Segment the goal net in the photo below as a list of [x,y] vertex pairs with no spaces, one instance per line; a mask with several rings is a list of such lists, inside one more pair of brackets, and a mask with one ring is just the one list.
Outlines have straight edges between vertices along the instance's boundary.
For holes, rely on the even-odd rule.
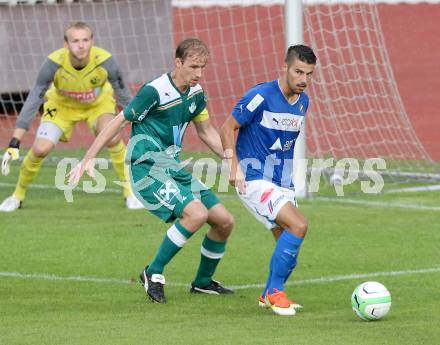
[[[250,87],[258,83],[277,78],[281,70],[285,48],[284,19],[284,0],[202,0],[14,1],[0,0],[0,14],[3,32],[0,43],[0,78],[6,82],[0,83],[0,144],[3,148],[9,140],[17,115],[29,90],[33,86],[38,69],[48,53],[63,46],[63,28],[71,21],[82,20],[90,23],[94,30],[96,44],[112,52],[122,69],[126,81],[134,93],[146,81],[172,68],[175,43],[186,37],[197,36],[206,42],[212,53],[202,81],[209,99],[209,111],[216,127],[221,125],[240,96]],[[304,42],[313,47],[318,57],[318,66],[309,90],[311,104],[307,118],[307,158],[339,158],[351,157],[363,160],[375,157],[387,159],[390,176],[415,176],[430,180],[438,179],[438,168],[426,152],[412,127],[398,92],[383,37],[375,1],[349,2],[304,0]],[[93,138],[84,126],[79,126],[70,142],[59,147],[79,148],[88,146]],[[206,149],[196,137],[194,128],[188,127],[184,145],[188,151]],[[39,120],[37,116],[23,146],[30,146]]]
[[[93,28],[95,44],[110,51],[115,57],[123,72],[125,80],[134,94],[140,85],[171,67],[173,46],[172,19],[172,11],[171,2],[158,0],[139,1],[11,1],[0,0],[0,15],[2,26],[0,61],[0,79],[7,82],[0,83],[0,144],[3,148],[9,141],[16,118],[29,91],[33,86],[40,66],[49,53],[63,46],[63,29],[71,22],[80,20],[88,23]],[[67,144],[59,143],[58,148],[77,148],[89,146],[94,138],[85,125],[81,124],[75,131],[71,141]],[[30,131],[23,142],[24,147],[31,145],[39,122],[39,116],[37,116]]]
[[308,126],[308,138],[307,143],[308,155],[316,157],[352,157],[362,159],[381,157],[387,160],[388,174],[395,177],[415,177],[430,180],[437,180],[438,167],[434,164],[418,138],[405,110],[396,84],[380,24],[376,1],[353,1],[330,5],[326,5],[319,1],[310,0],[309,3],[318,3],[304,7],[304,39],[315,49],[319,59],[319,66],[311,86],[312,103]]

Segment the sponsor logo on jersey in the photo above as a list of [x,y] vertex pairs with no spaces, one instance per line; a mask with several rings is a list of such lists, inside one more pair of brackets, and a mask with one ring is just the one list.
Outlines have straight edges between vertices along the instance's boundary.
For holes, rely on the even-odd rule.
[[270,129],[286,131],[291,132],[299,132],[304,117],[302,116],[289,113],[276,113],[265,110],[264,109],[262,118],[260,122],[262,126]]
[[196,106],[195,102],[192,102],[190,106],[189,105],[189,110],[191,114],[193,114],[197,107]]
[[264,100],[264,99],[260,94],[256,94],[253,98],[248,104],[246,107],[250,112],[253,112]]
[[[157,104],[157,101],[154,101],[148,108],[144,110],[138,118],[138,119],[136,120],[141,121],[144,119],[151,109],[151,108]],[[132,107],[132,112],[135,113],[133,108]],[[136,115],[137,117],[137,114]]]
[[58,91],[65,96],[73,99],[81,103],[93,103],[99,95],[100,93],[101,88],[96,88],[91,90],[83,92],[69,91],[61,89]]

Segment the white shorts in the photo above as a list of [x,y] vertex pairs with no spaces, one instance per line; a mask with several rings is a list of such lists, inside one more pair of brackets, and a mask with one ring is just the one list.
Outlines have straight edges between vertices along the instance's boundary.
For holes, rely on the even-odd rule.
[[237,192],[240,199],[248,210],[254,215],[257,220],[264,224],[267,229],[272,229],[278,226],[275,221],[278,213],[287,202],[291,202],[297,208],[297,201],[296,203],[295,193],[293,189],[284,188],[276,185],[271,182],[263,180],[254,180],[246,182],[246,194],[240,194],[236,188]]

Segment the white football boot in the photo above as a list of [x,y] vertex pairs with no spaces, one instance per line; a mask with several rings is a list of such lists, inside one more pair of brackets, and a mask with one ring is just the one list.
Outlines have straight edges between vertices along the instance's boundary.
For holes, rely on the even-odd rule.
[[126,206],[128,209],[135,210],[140,209],[144,209],[144,207],[142,203],[132,194],[130,194],[126,199]]
[[0,207],[0,211],[3,212],[12,212],[20,208],[21,206],[21,201],[18,199],[13,195],[11,195],[11,196],[7,198],[1,203]]

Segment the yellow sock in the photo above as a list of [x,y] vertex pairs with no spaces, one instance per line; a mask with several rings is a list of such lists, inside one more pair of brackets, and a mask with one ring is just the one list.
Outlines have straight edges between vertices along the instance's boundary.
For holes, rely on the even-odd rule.
[[21,201],[23,201],[28,187],[32,182],[37,175],[40,169],[44,159],[44,157],[36,157],[33,153],[31,148],[25,157],[21,166],[18,181],[14,192],[14,196]]
[[126,148],[122,140],[114,146],[108,148],[109,153],[112,163],[114,170],[115,170],[120,181],[124,183],[123,192],[124,197],[126,197],[132,193],[129,181],[128,174],[128,169],[124,162],[125,160]]

